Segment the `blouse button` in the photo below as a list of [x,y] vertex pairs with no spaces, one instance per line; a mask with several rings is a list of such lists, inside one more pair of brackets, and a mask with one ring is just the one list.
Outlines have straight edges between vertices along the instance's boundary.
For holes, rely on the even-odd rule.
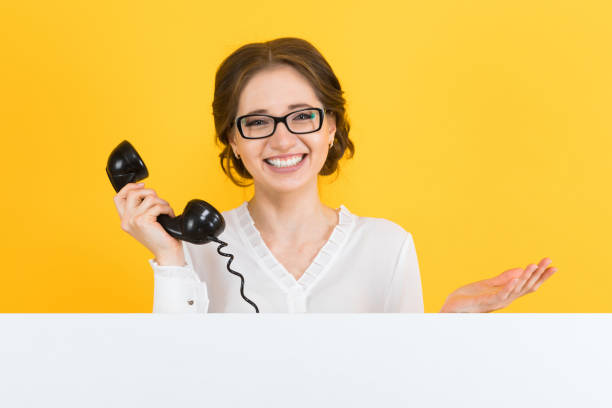
[[194,301],[193,300],[189,300],[186,302],[190,305],[193,305],[194,303]]

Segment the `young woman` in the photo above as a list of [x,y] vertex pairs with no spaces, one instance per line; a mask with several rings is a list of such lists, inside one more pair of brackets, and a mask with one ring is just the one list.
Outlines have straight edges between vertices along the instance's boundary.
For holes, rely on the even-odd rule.
[[[411,234],[395,223],[381,218],[361,217],[352,213],[344,206],[334,209],[323,204],[318,194],[318,176],[335,173],[340,157],[346,153],[350,157],[354,152],[340,83],[325,59],[309,42],[295,38],[280,38],[271,41],[244,45],[224,60],[216,74],[213,110],[217,138],[224,147],[220,155],[222,170],[239,186],[252,179],[254,196],[236,208],[222,213],[227,226],[219,238],[230,245],[223,250],[236,256],[230,267],[245,276],[244,294],[263,312],[423,312],[422,288],[415,248]],[[196,245],[174,239],[155,220],[159,214],[175,215],[170,205],[141,183],[129,183],[113,198],[120,216],[122,229],[146,246],[156,257],[149,260],[154,272],[154,312],[253,312],[253,307],[240,296],[240,279],[226,270],[227,259],[217,254],[217,244]],[[503,308],[520,296],[534,291],[556,271],[547,257],[538,264],[508,270],[493,278],[463,286],[449,295],[441,312],[487,312]]]

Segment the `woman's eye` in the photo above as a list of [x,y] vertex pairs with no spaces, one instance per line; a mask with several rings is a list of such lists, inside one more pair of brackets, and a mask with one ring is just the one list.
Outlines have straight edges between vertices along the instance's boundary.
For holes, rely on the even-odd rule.
[[260,126],[266,124],[266,123],[264,120],[260,119],[253,119],[251,120],[247,120],[246,122],[246,126],[249,127],[256,126]]
[[303,120],[308,119],[312,119],[313,115],[311,114],[302,113],[295,117],[294,119]]

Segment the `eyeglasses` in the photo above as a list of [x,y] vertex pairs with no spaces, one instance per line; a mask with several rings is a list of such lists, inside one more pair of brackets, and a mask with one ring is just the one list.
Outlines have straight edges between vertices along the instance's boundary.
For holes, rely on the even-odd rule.
[[324,116],[324,112],[322,108],[307,108],[288,113],[286,116],[278,117],[261,114],[251,114],[238,117],[235,122],[238,129],[242,137],[248,139],[257,139],[269,137],[275,132],[277,124],[280,122],[284,123],[287,128],[291,133],[298,134],[305,134],[315,132],[321,129]]

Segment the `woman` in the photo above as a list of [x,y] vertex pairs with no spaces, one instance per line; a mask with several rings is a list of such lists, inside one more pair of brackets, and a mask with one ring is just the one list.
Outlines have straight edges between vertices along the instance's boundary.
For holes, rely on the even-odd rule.
[[[272,41],[244,45],[226,58],[217,71],[213,109],[217,140],[224,146],[220,156],[222,169],[239,186],[252,179],[255,194],[249,201],[223,214],[227,226],[219,238],[230,245],[223,250],[236,256],[231,267],[245,276],[244,294],[263,312],[424,312],[421,283],[416,253],[411,234],[390,220],[355,216],[344,206],[334,209],[323,204],[318,194],[318,176],[335,173],[340,157],[348,151],[349,158],[354,152],[345,111],[345,100],[338,80],[323,56],[308,42],[295,38],[281,38]],[[239,295],[240,280],[226,270],[226,259],[218,255],[216,245],[196,245],[172,238],[155,220],[160,213],[175,216],[172,208],[151,189],[144,188],[144,183],[130,183],[117,193],[115,201],[123,229],[148,248],[156,257],[148,260],[154,271],[154,312],[252,312],[254,308]],[[464,286],[449,295],[441,312],[487,312],[505,307],[515,299],[536,289],[556,271],[547,257],[538,264],[508,270],[496,277]]]

